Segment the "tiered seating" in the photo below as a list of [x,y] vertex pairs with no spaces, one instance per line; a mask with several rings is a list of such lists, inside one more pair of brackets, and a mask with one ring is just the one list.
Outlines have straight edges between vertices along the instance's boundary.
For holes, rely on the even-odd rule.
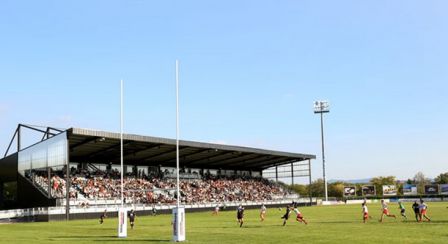
[[[246,177],[242,178],[232,177],[220,177],[208,175],[200,179],[182,179],[180,183],[181,197],[181,201],[186,204],[195,204],[225,202],[256,201],[262,201],[280,198],[289,193],[279,185],[265,179]],[[175,190],[176,186],[174,179],[143,176],[142,178],[138,178],[131,176],[124,177],[124,196],[127,203],[159,204],[170,204],[176,202]],[[75,199],[79,196],[88,200],[103,200],[120,199],[121,187],[120,180],[116,172],[112,173],[96,172],[92,174],[79,173],[75,176],[71,178],[71,183],[70,198]],[[52,197],[61,198],[65,197],[65,180],[57,176],[53,176],[50,181]],[[48,180],[43,176],[36,175],[34,179],[37,184],[44,189],[48,189]]]

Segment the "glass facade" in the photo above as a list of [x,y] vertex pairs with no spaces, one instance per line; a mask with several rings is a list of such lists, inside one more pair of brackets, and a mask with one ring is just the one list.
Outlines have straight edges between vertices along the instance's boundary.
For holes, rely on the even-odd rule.
[[67,163],[67,136],[65,132],[59,134],[44,141],[38,143],[23,150],[19,152],[18,157],[18,169],[20,174],[24,175],[27,171],[35,169],[44,169],[50,167],[65,166]]

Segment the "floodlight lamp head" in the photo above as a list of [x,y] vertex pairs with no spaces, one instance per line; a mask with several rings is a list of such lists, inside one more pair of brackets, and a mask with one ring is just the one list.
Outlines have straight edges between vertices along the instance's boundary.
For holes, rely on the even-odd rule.
[[328,113],[329,111],[329,105],[328,101],[315,101],[314,104],[314,113]]

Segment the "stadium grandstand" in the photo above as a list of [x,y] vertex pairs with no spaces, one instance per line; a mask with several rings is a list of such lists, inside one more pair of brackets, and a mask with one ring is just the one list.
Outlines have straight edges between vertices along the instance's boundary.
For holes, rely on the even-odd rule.
[[[77,128],[61,129],[49,127],[41,127],[19,124],[4,155],[0,162],[0,205],[7,209],[28,208],[42,210],[55,209],[57,214],[70,218],[81,212],[79,209],[93,209],[89,212],[103,211],[107,208],[112,208],[120,203],[120,134],[116,133]],[[306,177],[311,181],[311,160],[315,159],[315,155],[284,152],[245,147],[188,141],[180,141],[180,202],[187,207],[232,206],[240,203],[255,204],[265,203],[278,204],[291,200],[312,203],[312,199],[302,199],[277,182],[282,178],[290,177],[293,183],[295,177]],[[124,189],[125,203],[130,204],[139,211],[151,208],[168,209],[176,203],[175,187],[176,183],[176,140],[129,134],[124,134]],[[24,129],[39,134],[40,139],[30,146],[23,148],[21,144]],[[14,193],[8,199],[4,198],[4,184],[16,185]]]

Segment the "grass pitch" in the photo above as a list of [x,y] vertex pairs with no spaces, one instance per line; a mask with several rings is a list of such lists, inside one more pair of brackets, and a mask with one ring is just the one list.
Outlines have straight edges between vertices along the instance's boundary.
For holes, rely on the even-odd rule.
[[[300,209],[309,223],[308,225],[296,222],[293,215],[284,228],[280,218],[284,212],[284,207],[281,212],[275,208],[268,209],[267,216],[265,222],[259,222],[259,210],[246,210],[244,228],[239,228],[236,219],[236,211],[223,211],[217,216],[212,216],[211,211],[200,213],[187,213],[186,218],[187,224],[186,231],[187,243],[294,243],[298,242],[319,243],[448,243],[448,203],[429,203],[428,215],[432,218],[431,222],[416,223],[410,202],[405,204],[407,210],[408,220],[406,221],[401,217],[396,202],[389,204],[391,213],[397,215],[397,219],[391,218],[386,218],[383,224],[378,222],[381,213],[379,204],[369,204],[369,211],[373,218],[368,223],[363,224],[360,204],[352,205],[304,207]],[[117,238],[117,218],[107,218],[101,226],[97,220],[84,220],[64,222],[36,223],[21,223],[0,225],[1,243],[77,243],[164,243],[171,242],[171,215],[161,215],[157,216],[137,216],[135,229],[131,230],[128,224],[128,236],[125,240]]]

